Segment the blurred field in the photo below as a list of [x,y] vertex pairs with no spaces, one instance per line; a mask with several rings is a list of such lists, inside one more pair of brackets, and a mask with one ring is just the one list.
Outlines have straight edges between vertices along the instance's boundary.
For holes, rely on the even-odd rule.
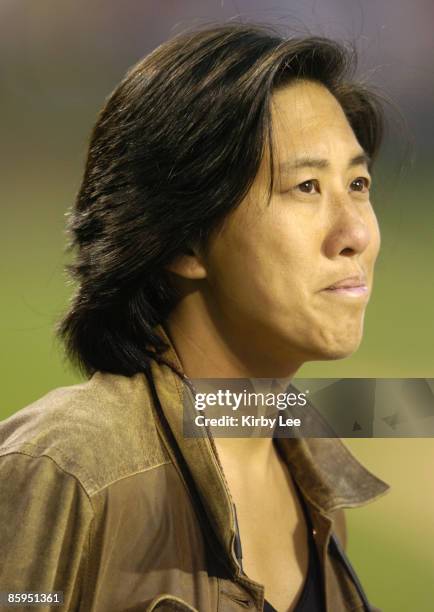
[[429,612],[433,609],[434,593],[434,555],[432,543],[434,536],[434,491],[432,473],[434,454],[434,439],[393,439],[359,440],[352,439],[344,442],[365,466],[391,485],[391,490],[384,496],[371,504],[358,509],[346,510],[349,533],[348,547],[350,558],[368,592],[372,602],[386,612]]

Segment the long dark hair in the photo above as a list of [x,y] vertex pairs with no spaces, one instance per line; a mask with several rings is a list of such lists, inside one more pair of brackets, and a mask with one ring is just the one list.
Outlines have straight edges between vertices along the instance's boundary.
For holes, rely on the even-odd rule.
[[382,139],[383,117],[381,98],[371,90],[353,80],[356,67],[355,49],[321,37],[286,38],[269,26],[231,23],[182,34],[162,45],[130,69],[109,97],[99,114],[91,135],[83,181],[69,219],[70,249],[75,251],[75,261],[66,268],[78,286],[69,309],[57,326],[57,334],[64,341],[68,357],[87,375],[99,370],[128,375],[147,370],[150,358],[158,358],[166,346],[153,328],[164,321],[178,297],[163,267],[194,244],[205,246],[210,235],[242,201],[256,176],[265,148],[269,147],[271,163],[270,194],[273,182],[272,141],[270,102],[273,91],[297,79],[309,79],[325,85],[340,103],[360,143],[371,159],[375,159]]

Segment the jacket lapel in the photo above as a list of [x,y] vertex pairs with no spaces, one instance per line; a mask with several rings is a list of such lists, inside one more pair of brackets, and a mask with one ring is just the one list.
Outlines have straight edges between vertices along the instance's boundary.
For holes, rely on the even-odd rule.
[[373,501],[387,492],[390,487],[366,469],[351,453],[344,445],[339,438],[277,438],[276,441],[293,475],[306,498],[321,512],[329,513],[341,508],[357,507]]
[[[236,531],[233,505],[215,449],[212,439],[205,437],[183,437],[183,427],[184,407],[194,410],[192,402],[185,402],[186,397],[190,392],[188,387],[176,373],[169,367],[152,361],[151,370],[156,392],[166,421],[183,461],[176,460],[178,464],[183,463],[191,478],[205,510],[214,532],[232,562],[233,570],[238,567],[234,554],[234,548]],[[169,346],[163,357],[166,362],[170,362],[176,370],[182,372],[182,367],[166,333],[161,329],[160,333]],[[169,441],[168,446],[169,453],[173,450]],[[162,431],[163,436],[168,440],[166,431]]]

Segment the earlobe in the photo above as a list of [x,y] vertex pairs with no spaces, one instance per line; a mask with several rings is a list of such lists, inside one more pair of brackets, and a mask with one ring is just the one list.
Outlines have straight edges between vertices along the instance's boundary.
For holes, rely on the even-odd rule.
[[187,279],[196,280],[205,278],[207,274],[206,270],[200,258],[191,250],[191,253],[179,255],[171,263],[166,266],[167,270],[179,276]]

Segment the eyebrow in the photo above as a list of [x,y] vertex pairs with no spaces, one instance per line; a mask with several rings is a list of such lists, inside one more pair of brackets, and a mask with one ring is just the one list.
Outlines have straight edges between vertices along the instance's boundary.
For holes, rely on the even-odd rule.
[[[282,162],[279,166],[280,173],[282,173],[307,167],[308,168],[317,168],[322,169],[330,167],[330,163],[327,159],[321,158],[315,158],[307,156],[299,158],[294,161],[290,161]],[[365,151],[356,155],[349,160],[348,168],[361,165],[365,165],[369,169],[371,159]]]

